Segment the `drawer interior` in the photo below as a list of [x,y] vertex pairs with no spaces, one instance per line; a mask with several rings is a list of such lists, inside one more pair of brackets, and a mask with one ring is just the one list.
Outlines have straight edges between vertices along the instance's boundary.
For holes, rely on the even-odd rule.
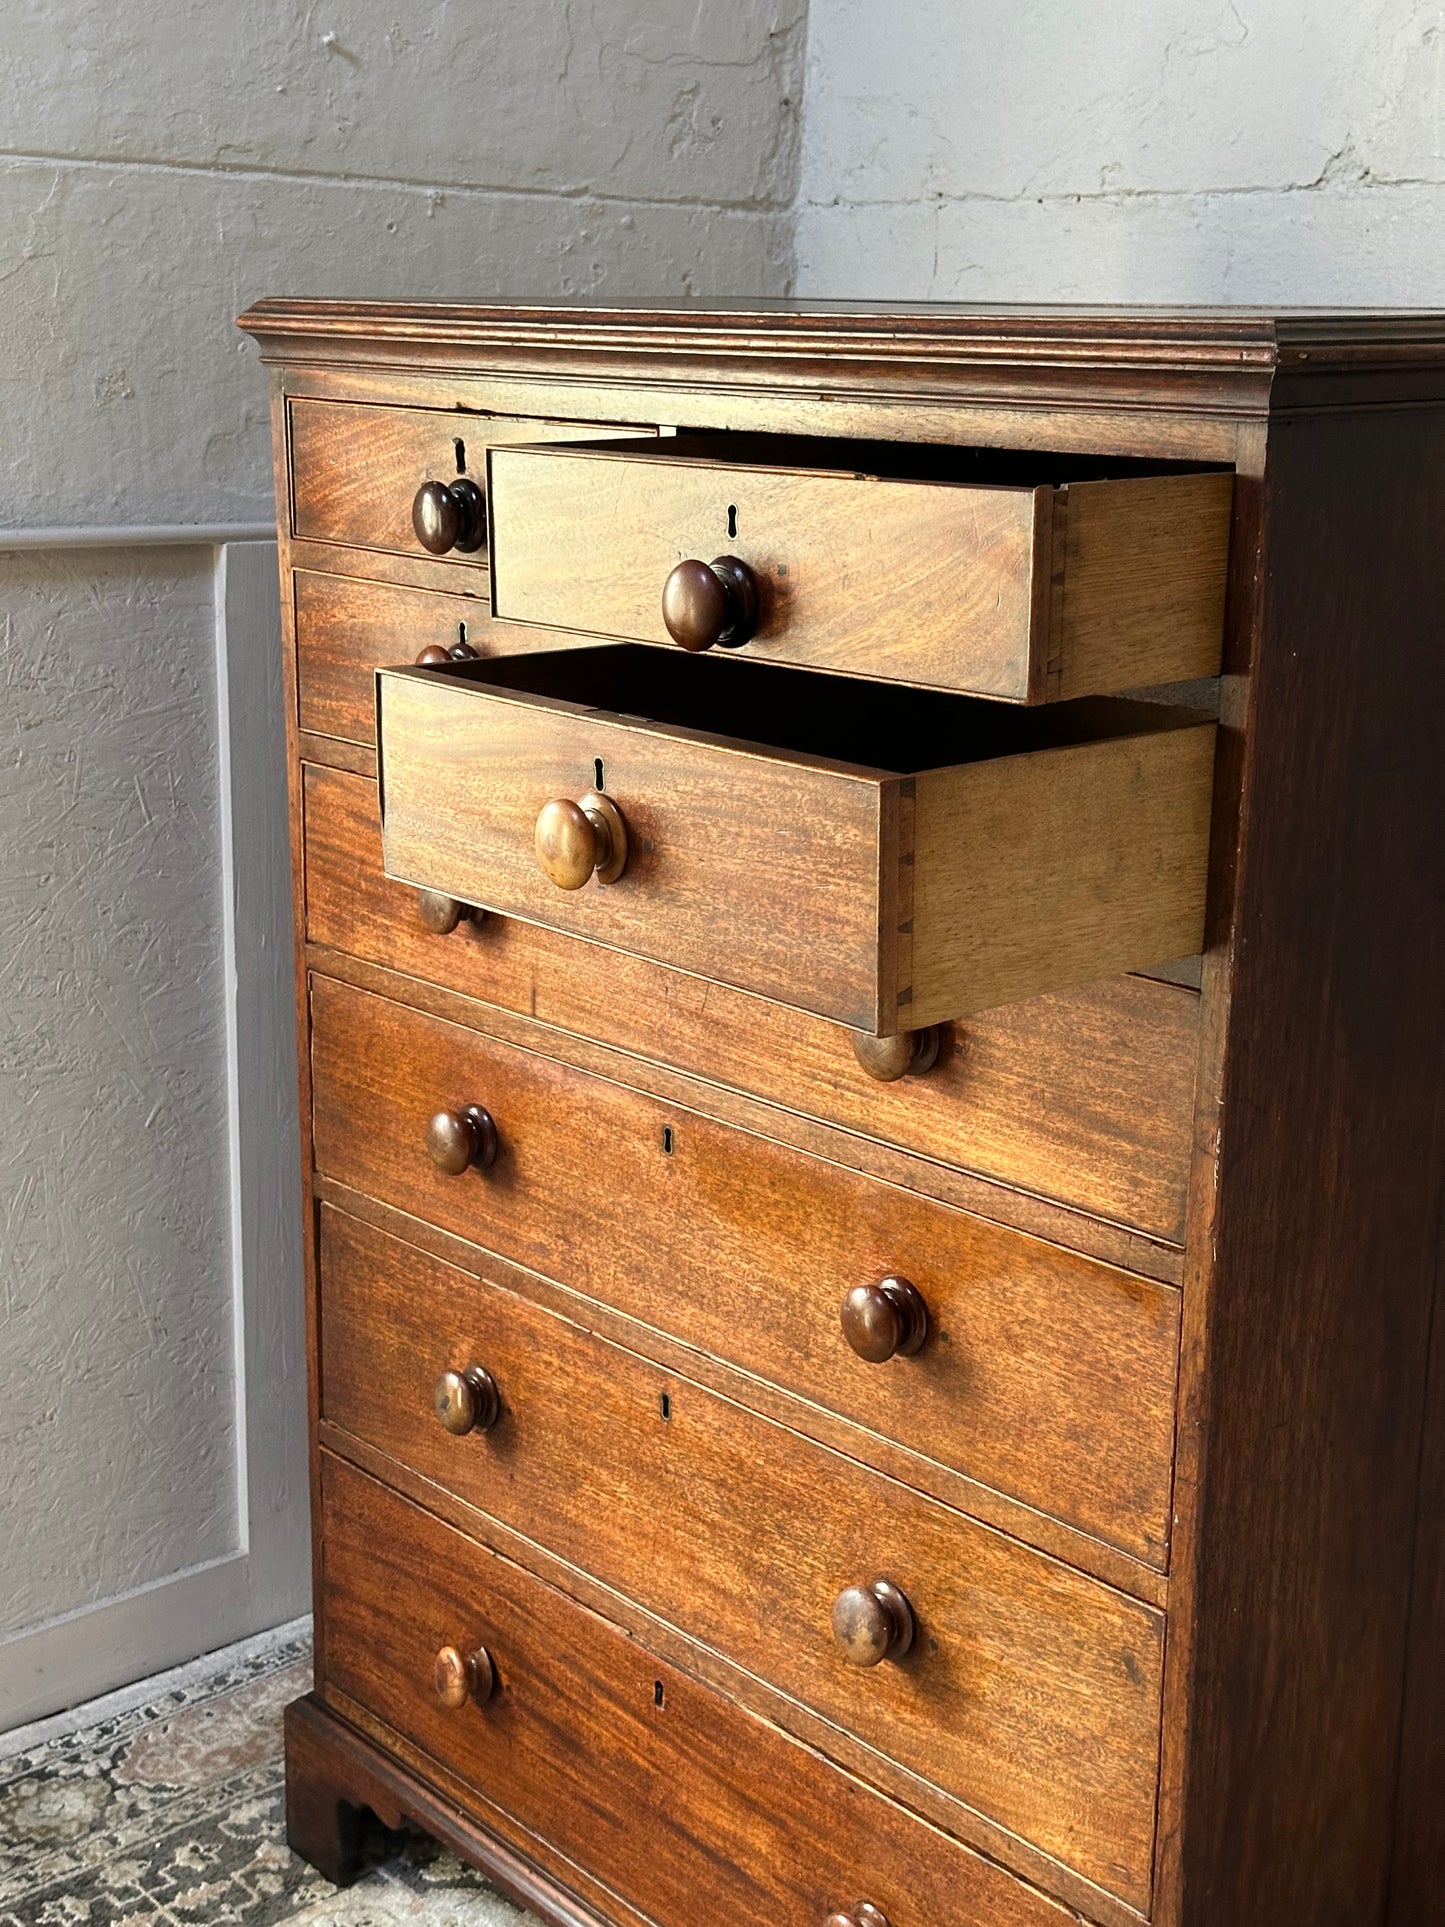
[[1217,709],[1217,685],[1191,686],[1189,705],[1100,696],[1026,709],[953,693],[871,683],[756,661],[696,656],[625,644],[505,657],[417,672],[601,713],[669,732],[743,742],[790,755],[899,775],[1193,725]]
[[[1055,488],[1086,481],[1118,480],[1220,471],[1217,465],[1145,458],[866,439],[737,432],[683,432],[673,436],[619,436],[600,447],[588,441],[584,452],[590,457],[739,469],[752,468],[1000,488]],[[550,454],[566,455],[569,444],[560,435],[548,445]]]

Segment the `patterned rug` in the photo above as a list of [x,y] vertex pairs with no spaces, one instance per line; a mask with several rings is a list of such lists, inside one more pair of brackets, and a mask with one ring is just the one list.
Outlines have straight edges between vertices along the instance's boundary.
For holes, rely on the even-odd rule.
[[375,1832],[368,1842],[368,1871],[350,1890],[336,1890],[289,1851],[284,1839],[281,1717],[283,1706],[310,1686],[309,1643],[294,1637],[254,1641],[54,1722],[0,1738],[0,1927],[324,1927],[538,1927],[483,1880],[422,1837]]

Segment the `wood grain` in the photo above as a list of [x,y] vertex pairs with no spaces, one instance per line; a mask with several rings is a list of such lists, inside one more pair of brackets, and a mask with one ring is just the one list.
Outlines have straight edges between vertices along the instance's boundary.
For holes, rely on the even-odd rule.
[[[1201,939],[1214,727],[1197,713],[1111,702],[1030,713],[750,664],[727,666],[627,647],[524,658],[464,672],[388,670],[378,677],[384,853],[388,875],[715,979],[880,1036],[997,1007],[1078,982],[1192,953]],[[559,892],[541,872],[532,840],[538,812],[551,798],[585,794],[599,766],[629,828],[628,869],[610,887]],[[730,733],[751,723],[761,743]],[[943,754],[970,760],[934,768]]]
[[[823,1142],[808,1113],[845,1116],[861,1161],[975,1197],[987,1181],[902,1153],[911,1135],[961,1164],[1035,1187],[1007,1207],[1052,1223],[1047,1196],[1070,1196],[1130,1224],[1183,1226],[1179,1157],[1159,1135],[1202,1047],[1188,1253],[1158,1880],[1156,1926],[1435,1927],[1444,1917],[1436,1736],[1445,1724],[1439,1650],[1440,1395],[1424,1383],[1435,1269],[1442,957],[1440,807],[1440,449],[1435,405],[1445,398],[1445,324],[1439,316],[865,310],[745,303],[728,313],[303,302],[263,304],[249,319],[275,369],[278,501],[287,502],[286,411],[293,402],[619,424],[640,411],[678,426],[1170,461],[1239,464],[1209,942],[1200,1001],[1150,984],[1175,1015],[1168,1052],[1120,979],[971,1020],[934,1083],[856,1094],[834,1058],[835,1028],[721,989],[612,951],[578,972],[571,940],[497,919],[461,962],[424,963],[357,911],[357,950],[375,941],[439,1009],[465,1003],[440,985],[463,977],[530,1037],[533,1009],[585,1037],[617,1035],[655,1087],[672,1089],[668,1058],[709,1065],[719,1111],[751,1118],[755,1087],[790,1105],[795,1137]],[[501,1866],[495,1839],[519,1842],[617,1927],[639,1917],[376,1720],[369,1729],[387,1757],[312,1707],[307,1715],[328,1771]],[[438,591],[486,588],[486,572],[395,550],[291,539],[289,506],[281,523],[281,562]],[[991,1917],[1001,1898],[930,1897],[922,1918]],[[315,753],[370,770],[372,750],[309,735]],[[1082,1915],[1117,1920],[1122,1903],[1058,1885]],[[754,1753],[741,1746],[726,1771],[746,1797]],[[1068,516],[1055,498],[1056,563],[1068,570]],[[700,1869],[688,1903],[698,1913],[720,1875]],[[347,911],[333,892],[323,914],[344,942]],[[302,819],[298,770],[292,808],[298,872]]]
[[[280,371],[272,371],[269,383],[273,487],[276,500],[283,694],[282,717],[286,745],[295,1000],[303,1276],[307,1394],[308,1481],[312,1598],[319,1597],[321,1576],[320,1471],[317,1432],[319,1417],[319,1331],[316,1303],[318,1280],[309,1050],[308,975],[304,942],[305,916],[304,777],[298,716],[294,597],[290,590],[289,444],[286,384]],[[326,1630],[323,1617],[315,1614],[313,1633],[313,1677],[318,1676],[324,1660]]]
[[[716,383],[699,387],[661,386],[641,373],[631,381],[616,368],[568,380],[568,401],[586,421],[626,423],[637,411],[642,392],[676,429],[863,437],[971,448],[997,447],[1094,457],[1101,453],[1155,463],[1175,460],[1229,465],[1235,458],[1242,424],[1234,414],[1212,412],[1207,406],[1194,413],[1101,402],[1088,415],[1019,394],[1012,399],[959,387],[904,399],[898,389],[841,395],[833,382],[763,392],[735,386],[736,365],[715,363]],[[556,384],[533,369],[479,371],[458,354],[389,365],[359,366],[321,354],[285,368],[287,392],[297,396],[544,417],[556,406]]]
[[1050,599],[1047,694],[1053,700],[1215,676],[1220,668],[1233,484],[1232,474],[1215,473],[1076,482],[1064,486],[1053,526],[1056,546]]
[[338,1817],[343,1829],[339,1874],[325,1873],[337,1885],[346,1886],[364,1870],[362,1818],[369,1811],[388,1830],[413,1825],[483,1872],[502,1894],[552,1927],[652,1927],[645,1919],[550,1846],[340,1690],[332,1688],[325,1701],[314,1691],[284,1708],[288,1846],[320,1869],[334,1863]]
[[[845,1455],[857,1453],[859,1433],[853,1423],[757,1377],[740,1378],[736,1367],[695,1348],[671,1333],[642,1322],[457,1235],[324,1175],[315,1177],[316,1199],[472,1276],[480,1276],[670,1371],[681,1375]],[[876,1432],[866,1435],[867,1462],[875,1469],[1146,1604],[1167,1610],[1172,1590],[1169,1575],[997,1490],[977,1482]],[[392,1458],[322,1424],[321,1437],[377,1476],[468,1530],[467,1507]],[[723,1676],[707,1675],[766,1716],[771,1716],[770,1689],[757,1679],[721,1663]],[[987,1851],[992,1842],[976,1828],[966,1837]],[[536,1567],[547,1577],[545,1554]]]
[[1445,1664],[1445,1303],[1437,1280],[1413,1562],[1404,1715],[1397,1787],[1394,1852],[1390,1870],[1388,1927],[1408,1927],[1417,1922],[1436,1927],[1445,1919],[1445,1895],[1440,1874],[1445,1866]]
[[[431,1361],[413,1363],[409,1375],[441,1450],[418,1438],[439,1478],[508,1524],[523,1520],[529,1535],[942,1787],[1134,1905],[1147,1901],[1153,1826],[1162,1623],[1160,1616],[702,1389],[565,1324],[499,1296],[490,1315],[480,1292],[462,1301],[461,1328],[492,1351],[504,1402],[504,1420],[485,1437],[454,1441],[430,1420]],[[838,1656],[830,1626],[834,1596],[849,1584],[882,1574],[902,1587],[919,1618],[920,1635],[910,1658],[863,1673]],[[392,1252],[351,1289],[401,1295],[416,1272],[383,1283]],[[402,1384],[365,1414],[398,1427]],[[442,1273],[428,1300],[463,1285]]]
[[439,940],[419,924],[414,890],[384,877],[375,783],[313,766],[305,774],[307,929],[312,941],[670,1064],[842,1126],[1141,1228],[1156,1237],[1182,1241],[1199,1002],[1191,990],[1124,977],[976,1016],[950,1033],[941,1061],[927,1077],[881,1086],[858,1069],[847,1030],[785,1007],[614,952],[604,954],[542,927],[494,916]]
[[803,666],[968,692],[1019,702],[1110,691],[1218,673],[1231,477],[1197,475],[1028,485],[1018,456],[960,450],[953,470],[978,480],[921,480],[842,471],[847,444],[792,444],[792,462],[810,454],[812,469],[744,460],[746,439],[720,437],[647,449],[500,449],[491,461],[494,607],[500,616],[671,647],[661,614],[662,584],[680,559],[740,556],[758,580],[763,615],[747,654]]
[[[899,1927],[943,1921],[960,1905],[1002,1927],[1063,1927],[1069,1916],[1039,1894],[663,1661],[495,1553],[398,1499],[339,1461],[326,1461],[326,1604],[336,1628],[327,1685],[370,1709],[663,1927],[691,1927],[700,1895],[735,1919],[817,1922],[867,1892]],[[452,1717],[429,1696],[432,1635],[485,1641],[496,1657],[501,1688],[489,1706]]]
[[404,586],[297,569],[293,575],[300,725],[303,730],[360,744],[374,745],[376,730],[375,672],[379,667],[413,663],[424,648],[468,645],[481,657],[568,645],[572,638],[531,627],[496,623],[485,602],[472,597],[439,594]]
[[673,422],[816,434],[831,416],[834,434],[916,436],[927,426],[939,439],[964,444],[1152,452],[1231,461],[1237,424],[1289,406],[1437,400],[1445,396],[1445,322],[1430,313],[1177,307],[1002,307],[983,304],[881,304],[754,300],[697,308],[658,302],[604,309],[589,301],[530,303],[292,300],[259,301],[241,319],[269,360],[285,359],[291,380],[346,382],[353,391],[441,396],[501,408],[503,396],[554,396],[561,376],[581,417],[624,419],[638,383],[666,390],[666,415]]
[[[453,1231],[981,1482],[1011,1494],[1161,1569],[1166,1562],[1179,1309],[1176,1294],[605,1082],[317,979],[313,990],[317,1157],[322,1173]],[[928,1303],[933,1341],[918,1358],[869,1368],[847,1348],[839,1320],[844,1295],[895,1271],[911,1279]],[[449,1181],[428,1159],[425,1123],[440,1108],[483,1101],[502,1132],[503,1152],[484,1180]],[[605,1145],[608,1184],[587,1184]],[[669,1279],[666,1299],[657,1296],[659,1266]]]
[[[1243,833],[1226,954],[1218,1130],[1200,1149],[1217,1163],[1217,1194],[1192,1279],[1202,1356],[1191,1363],[1182,1452],[1201,1466],[1188,1494],[1189,1696],[1170,1705],[1188,1765],[1163,1825],[1181,1829],[1169,1922],[1379,1922],[1386,1917],[1399,1774],[1429,1330],[1438,1269],[1445,949],[1445,742],[1445,658],[1437,643],[1445,560],[1436,532],[1445,513],[1445,443],[1436,411],[1289,417],[1271,426],[1260,507],[1267,548],[1242,741]],[[1402,1812],[1438,1809],[1439,1787],[1406,1786]],[[1435,1868],[1419,1920],[1440,1920],[1442,1888]]]
[[1045,991],[1198,952],[1203,940],[1215,731],[1211,722],[927,772],[917,778],[911,991],[905,1015],[919,1026],[1026,999]]
[[[618,433],[613,429],[544,420],[510,420],[451,411],[367,406],[297,399],[289,402],[291,533],[300,538],[423,556],[412,526],[412,506],[418,488],[429,479],[451,480],[462,474],[484,484],[487,448],[496,441],[545,440],[561,433],[573,440]],[[460,572],[486,568],[486,547],[469,554],[455,553],[446,562]],[[627,431],[634,435],[652,432],[641,426]]]
[[715,455],[649,457],[644,450],[598,462],[587,451],[501,450],[492,464],[494,608],[499,617],[674,647],[661,618],[662,584],[680,559],[736,555],[750,567],[759,583],[762,620],[746,652],[768,660],[1027,700],[1031,667],[1030,617],[1036,566],[1037,489],[971,488],[728,462],[726,438],[717,438]]
[[[458,680],[405,672],[380,677],[383,846],[389,876],[794,1003],[870,1031],[878,1025],[880,978],[879,895],[885,795],[896,796],[896,783],[863,769],[790,759],[741,742],[724,746],[628,719]],[[534,848],[534,825],[544,803],[592,789],[598,760],[629,829],[629,866],[617,884],[561,893],[541,874]],[[798,826],[780,845],[778,823]]]
[[1179,1285],[1184,1271],[1183,1255],[1173,1247],[1118,1225],[1098,1220],[1049,1199],[1017,1191],[880,1141],[859,1138],[797,1112],[787,1114],[748,1093],[704,1081],[670,1066],[563,1033],[495,1006],[481,1014],[472,999],[420,979],[399,983],[394,973],[339,952],[308,946],[308,966],[316,973],[389,1000],[399,998],[418,1009],[471,1030],[478,1026],[521,1049],[551,1057],[757,1135],[780,1138],[813,1156],[859,1170],[905,1189],[1163,1283]]

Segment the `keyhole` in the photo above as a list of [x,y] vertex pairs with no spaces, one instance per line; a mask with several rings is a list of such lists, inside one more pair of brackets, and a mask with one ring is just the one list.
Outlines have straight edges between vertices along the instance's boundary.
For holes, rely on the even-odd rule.
[[661,1709],[665,1707],[665,1697],[664,1684],[660,1679],[654,1681],[654,1704],[656,1708]]
[[603,760],[597,757],[594,761],[594,786],[598,793],[603,792],[605,785]]
[[664,1422],[670,1422],[672,1411],[670,1394],[663,1392],[660,1397],[660,1410]]
[[459,646],[465,649],[468,645],[467,630],[466,621],[459,621],[458,626]]
[[737,533],[737,514],[736,505],[729,505],[727,513],[728,519],[728,527],[727,531],[729,538],[735,538]]
[[662,1134],[662,1144],[665,1155],[672,1155],[674,1151],[674,1132],[672,1126],[664,1126]]
[[464,473],[466,468],[466,456],[465,443],[463,439],[457,438],[454,443],[456,470],[459,475]]

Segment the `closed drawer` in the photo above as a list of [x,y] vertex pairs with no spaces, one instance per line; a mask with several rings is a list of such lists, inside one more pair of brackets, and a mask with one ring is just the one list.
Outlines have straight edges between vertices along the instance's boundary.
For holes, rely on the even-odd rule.
[[376,669],[415,662],[426,652],[468,651],[479,657],[568,646],[568,637],[539,629],[493,623],[487,602],[476,595],[452,594],[298,569],[293,575],[299,725],[303,730],[355,743],[374,744],[376,736]]
[[[1161,1568],[1167,1547],[1178,1334],[1178,1293],[806,1155],[366,993],[323,979],[313,979],[314,1142],[322,1173],[458,1234],[821,1406]],[[927,1340],[916,1354],[865,1361],[844,1337],[843,1299],[896,1276],[910,1281],[927,1312]],[[428,1120],[481,1104],[500,1132],[501,1150],[491,1169],[445,1176],[428,1156]],[[865,1315],[888,1316],[875,1295],[852,1307],[854,1332]]]
[[[677,1669],[648,1655],[635,1641],[491,1550],[418,1509],[330,1455],[322,1455],[325,1695],[361,1706],[662,1927],[695,1927],[701,1893],[718,1918],[813,1927],[865,1897],[896,1927],[935,1927],[959,1918],[999,1927],[1064,1927],[1076,1917]],[[433,1686],[436,1653],[447,1646],[466,1656],[482,1647],[492,1662],[496,1682],[487,1700],[449,1709]]]
[[[647,435],[647,428],[586,427],[578,424],[479,416],[456,411],[379,406],[294,398],[289,407],[292,533],[298,538],[419,556],[427,553],[412,522],[417,492],[432,481],[451,489],[461,481],[484,495],[487,447],[503,441],[542,441],[560,435],[574,442],[592,436]],[[486,569],[486,509],[461,542],[429,550],[469,567]]]
[[[898,1484],[550,1314],[333,1216],[324,1250],[324,1412],[626,1597],[1132,1905],[1148,1903],[1157,1780],[1163,1626],[1161,1615]],[[900,1590],[917,1622],[911,1648],[868,1667],[847,1661],[832,1630],[838,1595],[882,1578]],[[453,1437],[432,1416],[433,1379],[477,1364],[493,1374],[503,1413],[491,1428]],[[433,1318],[434,1339],[413,1343],[418,1296]]]
[[[494,603],[498,616],[642,642],[704,647],[720,622],[743,618],[727,643],[771,660],[1029,703],[1218,674],[1232,485],[1229,473],[1119,474],[1056,457],[799,441],[759,456],[745,438],[687,438],[648,447],[498,449],[491,459]],[[664,589],[678,564],[708,565],[723,555],[748,572],[730,606],[717,589],[705,601],[679,577],[668,591],[674,633],[664,614]],[[749,631],[748,584],[757,604]],[[857,472],[879,464],[895,474]]]
[[860,1069],[847,1030],[793,1009],[613,952],[599,971],[595,949],[574,939],[512,918],[465,919],[442,935],[422,923],[416,893],[384,876],[376,782],[348,772],[313,766],[305,771],[306,929],[311,941],[758,1096],[852,1131],[1044,1196],[1174,1243],[1182,1242],[1199,1025],[1199,995],[1181,986],[1124,976],[982,1014],[949,1032],[928,1075],[881,1084]]
[[[1030,711],[751,663],[725,664],[622,645],[378,674],[383,844],[388,875],[749,990],[882,1037],[1197,951],[1201,947],[1215,725],[1199,712],[1103,699]],[[562,856],[538,854],[549,825],[572,824]],[[613,827],[606,840],[588,826],[610,810]]]

